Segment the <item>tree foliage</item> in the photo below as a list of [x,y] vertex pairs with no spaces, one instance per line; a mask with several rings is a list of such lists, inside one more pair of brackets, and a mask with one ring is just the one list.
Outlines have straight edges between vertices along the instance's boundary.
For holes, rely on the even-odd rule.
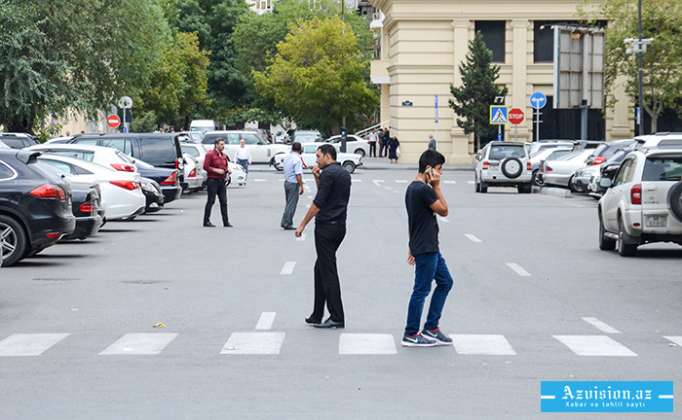
[[477,32],[473,40],[469,41],[469,49],[465,61],[458,66],[462,79],[462,85],[457,87],[451,85],[451,90],[454,100],[449,100],[449,105],[454,111],[457,116],[457,124],[467,135],[473,133],[476,141],[476,151],[482,146],[481,139],[489,138],[496,132],[497,128],[489,124],[489,106],[493,104],[496,96],[507,96],[507,87],[495,84],[499,76],[500,67],[492,64],[492,53],[486,46],[481,33]]
[[367,85],[369,61],[359,48],[357,39],[350,26],[337,17],[331,18],[317,18],[301,23],[290,31],[284,40],[277,45],[277,53],[268,67],[263,71],[254,71],[254,77],[258,93],[273,100],[277,107],[286,111],[300,126],[316,128],[328,134],[337,133],[344,120],[350,129],[363,123],[376,106],[378,101],[376,92]]

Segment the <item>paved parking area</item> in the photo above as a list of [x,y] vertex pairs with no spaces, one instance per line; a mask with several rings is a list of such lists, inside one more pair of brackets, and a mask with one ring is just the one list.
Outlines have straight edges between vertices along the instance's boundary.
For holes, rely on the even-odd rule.
[[[383,418],[554,418],[540,412],[540,380],[682,380],[682,246],[659,244],[642,247],[636,258],[623,258],[597,249],[596,201],[588,197],[562,198],[540,194],[518,195],[514,189],[490,189],[488,194],[474,194],[471,172],[446,172],[443,186],[451,208],[449,217],[441,220],[441,247],[456,281],[440,325],[455,339],[453,348],[407,349],[399,347],[412,281],[412,269],[406,264],[407,232],[403,194],[414,173],[404,170],[359,170],[354,174],[347,235],[338,256],[346,318],[346,330],[319,332],[302,323],[312,308],[312,274],[315,252],[311,225],[301,241],[278,227],[284,200],[280,173],[265,171],[252,172],[249,187],[229,190],[230,218],[236,229],[200,227],[205,194],[187,196],[161,212],[131,222],[109,223],[97,237],[81,242],[59,245],[14,267],[0,269],[0,419],[66,418],[70,419]],[[300,202],[296,220],[301,218],[315,191],[310,187]]]

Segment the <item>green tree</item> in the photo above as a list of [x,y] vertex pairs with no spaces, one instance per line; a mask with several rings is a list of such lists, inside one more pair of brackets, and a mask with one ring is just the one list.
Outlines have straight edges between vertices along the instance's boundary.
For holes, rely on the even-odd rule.
[[315,18],[292,29],[285,39],[277,45],[277,53],[269,66],[262,72],[257,71],[253,73],[258,93],[273,100],[279,109],[285,110],[300,126],[317,128],[328,134],[336,133],[342,125],[353,128],[364,122],[369,114],[374,110],[378,102],[377,94],[368,84],[368,75],[369,61],[360,49],[355,35],[350,26],[337,17],[331,18]]
[[454,111],[457,116],[457,124],[467,135],[473,133],[475,137],[476,152],[482,146],[481,139],[489,138],[498,130],[489,124],[489,106],[494,103],[495,96],[507,96],[507,87],[495,84],[499,76],[500,67],[492,64],[492,53],[486,46],[481,33],[477,32],[473,40],[469,41],[469,48],[465,62],[459,64],[459,69],[462,79],[462,85],[457,87],[451,85],[451,90],[454,100],[449,100],[449,105]]
[[49,114],[60,116],[72,110],[94,115],[96,110],[108,107],[116,97],[125,94],[133,94],[146,85],[168,34],[168,29],[157,0],[120,0],[115,8],[110,7],[109,3],[101,0],[56,0],[37,2],[18,0],[0,0],[0,50],[2,54],[0,61],[0,83],[3,87],[0,103],[0,122],[7,130],[31,132],[41,127]]
[[[682,87],[682,3],[678,1],[662,0],[646,0],[643,4],[643,38],[651,38],[652,42],[643,55],[644,93],[643,97],[644,109],[651,118],[651,130],[657,132],[657,120],[661,113],[667,109],[675,109],[681,114],[680,92]],[[609,19],[609,25],[605,34],[605,87],[608,103],[613,104],[615,100],[612,87],[622,77],[627,81],[626,88],[629,95],[637,101],[638,95],[638,67],[635,55],[628,53],[624,39],[638,37],[637,26],[637,0],[604,0],[599,11],[600,17]]]

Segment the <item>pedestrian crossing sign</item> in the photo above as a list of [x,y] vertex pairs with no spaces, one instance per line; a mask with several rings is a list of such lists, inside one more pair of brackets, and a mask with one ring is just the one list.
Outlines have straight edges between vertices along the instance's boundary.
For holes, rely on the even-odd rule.
[[508,108],[503,105],[490,105],[490,125],[503,125],[507,123],[508,119]]

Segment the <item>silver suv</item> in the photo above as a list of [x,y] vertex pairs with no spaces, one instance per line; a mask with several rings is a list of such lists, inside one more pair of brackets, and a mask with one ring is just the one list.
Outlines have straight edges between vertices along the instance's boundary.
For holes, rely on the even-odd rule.
[[532,189],[531,179],[532,175],[532,168],[526,143],[495,141],[489,143],[476,154],[475,180],[475,192],[486,193],[489,186],[499,186],[516,187],[519,193],[530,193]]
[[682,149],[650,149],[631,152],[626,156],[612,181],[608,178],[601,178],[600,186],[608,189],[599,202],[598,208],[599,226],[599,246],[601,250],[613,250],[616,246],[621,256],[634,256],[639,245],[656,242],[674,242],[682,245]]

